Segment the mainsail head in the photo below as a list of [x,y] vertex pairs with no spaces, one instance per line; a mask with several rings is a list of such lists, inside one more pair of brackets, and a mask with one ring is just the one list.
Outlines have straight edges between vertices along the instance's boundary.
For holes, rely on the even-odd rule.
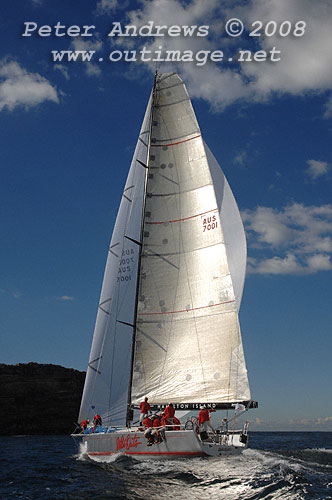
[[225,176],[204,141],[185,85],[177,74],[157,75],[129,173],[110,245],[80,415],[81,419],[91,416],[95,408],[114,425],[123,424],[126,419],[127,403],[137,406],[146,395],[151,405],[162,405],[170,401],[176,404],[197,403],[201,402],[231,405],[237,402],[250,402],[250,395],[238,317],[244,281],[246,258],[246,245],[243,227],[236,203]]

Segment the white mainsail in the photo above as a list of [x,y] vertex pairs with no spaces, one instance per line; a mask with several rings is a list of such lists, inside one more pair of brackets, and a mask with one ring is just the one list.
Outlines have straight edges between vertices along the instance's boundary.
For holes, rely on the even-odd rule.
[[[157,81],[152,120],[151,141],[144,222],[135,342],[134,371],[132,385],[132,403],[137,405],[144,396],[148,396],[150,404],[162,404],[169,401],[174,403],[217,402],[224,403],[251,400],[243,352],[236,299],[219,211],[224,208],[223,199],[217,199],[210,167],[200,130],[186,89],[181,79],[175,74],[161,76]],[[239,223],[234,210],[234,201],[224,180],[224,191],[230,205],[229,214],[233,215],[233,226],[237,227]],[[240,257],[242,268],[235,277],[240,302],[243,284],[243,257]],[[232,224],[227,227],[231,253],[234,242],[230,236]],[[208,153],[214,171],[212,155]]]
[[156,75],[155,86],[149,102],[128,176],[110,244],[79,419],[91,418],[96,411],[102,415],[105,423],[120,425],[125,424],[128,403],[136,406],[148,395],[150,404],[211,402],[230,403],[249,401],[250,395],[238,317],[244,281],[246,258],[246,245],[243,227],[237,206],[227,181],[216,160],[203,140],[185,85],[177,74]]

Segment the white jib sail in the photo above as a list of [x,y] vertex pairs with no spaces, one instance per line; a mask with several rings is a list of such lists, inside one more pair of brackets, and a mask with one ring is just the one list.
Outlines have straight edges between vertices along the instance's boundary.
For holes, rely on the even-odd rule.
[[109,248],[94,334],[79,416],[80,421],[86,418],[91,419],[96,412],[102,415],[104,424],[124,425],[126,421],[126,414],[128,399],[128,388],[130,381],[133,330],[135,307],[139,246],[136,242],[140,242],[141,232],[142,209],[144,198],[145,168],[141,163],[146,164],[150,126],[150,118],[151,98],[150,98],[124,190],[112,236]]
[[[141,262],[133,379],[132,384],[132,404],[138,404],[146,395],[153,404],[197,402],[233,402],[251,400],[243,352],[236,300],[241,301],[244,271],[243,264],[244,248],[238,253],[242,269],[233,282],[230,267],[233,242],[231,227],[240,227],[234,209],[234,200],[228,185],[224,183],[224,195],[223,200],[215,194],[215,167],[210,154],[206,152],[199,127],[186,89],[181,79],[175,74],[159,76],[153,110],[152,125]],[[223,231],[222,225],[224,217],[219,215],[220,210],[227,213],[227,204],[234,223]],[[230,244],[228,253],[225,242],[226,232]],[[246,244],[242,238],[240,245]],[[233,273],[236,266],[233,261]]]

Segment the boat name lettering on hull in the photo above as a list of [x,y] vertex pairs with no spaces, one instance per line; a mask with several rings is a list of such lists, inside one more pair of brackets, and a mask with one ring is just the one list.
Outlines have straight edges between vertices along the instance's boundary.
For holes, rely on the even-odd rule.
[[137,448],[138,445],[142,444],[142,441],[138,440],[141,439],[135,435],[133,436],[132,437],[129,433],[127,436],[123,435],[122,435],[116,439],[116,446],[117,444],[116,451],[118,451],[124,449],[128,450],[131,448]]

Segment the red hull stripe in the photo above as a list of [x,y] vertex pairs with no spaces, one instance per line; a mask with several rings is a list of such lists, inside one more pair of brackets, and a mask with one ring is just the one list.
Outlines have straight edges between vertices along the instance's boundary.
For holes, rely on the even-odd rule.
[[157,147],[172,146],[187,142],[194,139],[201,137],[201,134],[200,134],[196,136],[185,140],[174,143],[164,144],[151,144],[151,147]]
[[145,221],[145,224],[158,224],[171,223],[176,222],[183,221],[195,218],[209,213],[218,211],[218,208],[216,208],[209,211],[188,217],[180,219],[174,220],[165,221],[161,221],[153,222]]
[[206,306],[198,307],[190,309],[181,310],[177,311],[155,312],[147,313],[139,313],[138,316],[149,315],[156,315],[173,314],[186,312],[203,309],[211,307],[213,307],[221,305],[235,302],[235,300],[230,300],[232,301],[220,302],[222,303],[213,304]]
[[[125,454],[130,455],[188,455],[201,456],[206,454],[203,452],[124,452]],[[88,453],[89,456],[93,456],[110,455],[120,453],[120,449],[118,452],[100,452]]]

